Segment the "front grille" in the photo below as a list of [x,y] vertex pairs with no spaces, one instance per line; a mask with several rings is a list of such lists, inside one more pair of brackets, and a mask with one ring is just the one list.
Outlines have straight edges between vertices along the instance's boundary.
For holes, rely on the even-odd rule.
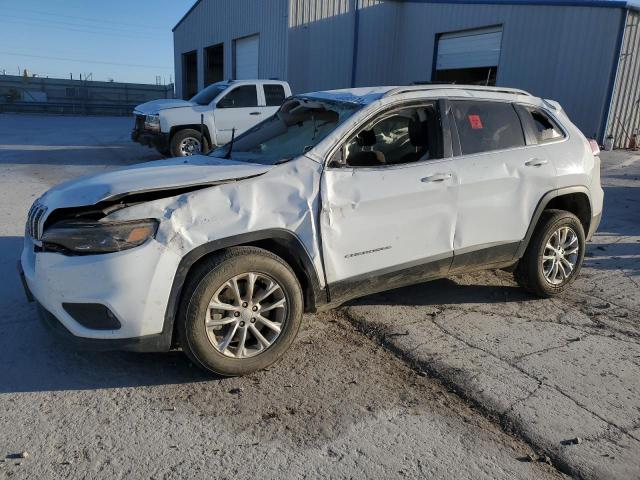
[[26,233],[31,237],[37,240],[40,240],[42,235],[42,221],[47,209],[43,205],[36,201],[32,206],[29,211],[27,219],[26,229]]
[[146,115],[141,115],[137,114],[136,113],[135,118],[134,130],[138,132],[142,132],[144,129],[144,127],[146,119]]

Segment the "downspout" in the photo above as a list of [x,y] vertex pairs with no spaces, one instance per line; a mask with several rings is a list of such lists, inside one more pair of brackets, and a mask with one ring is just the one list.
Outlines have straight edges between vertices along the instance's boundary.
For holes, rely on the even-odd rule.
[[352,56],[351,79],[351,88],[355,88],[356,86],[357,64],[359,41],[360,4],[360,0],[354,0],[354,16],[353,39],[353,51]]
[[626,30],[629,13],[629,9],[625,9],[622,19],[616,47],[617,55],[611,75],[611,82],[606,103],[607,107],[606,115],[604,115],[602,124],[601,125],[601,133],[597,139],[600,144],[604,144],[609,126],[614,97],[614,92],[616,87],[622,55],[623,41]]

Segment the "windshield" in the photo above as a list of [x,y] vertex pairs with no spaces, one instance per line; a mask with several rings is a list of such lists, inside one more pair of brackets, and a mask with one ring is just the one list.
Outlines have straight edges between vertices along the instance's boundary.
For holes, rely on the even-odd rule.
[[208,105],[221,93],[228,88],[229,84],[225,82],[223,83],[215,83],[210,85],[201,91],[193,97],[189,100],[200,105]]
[[[236,138],[232,146],[231,159],[238,161],[271,165],[290,160],[309,151],[340,125],[360,109],[362,105],[343,102],[338,102],[298,97],[287,100],[276,114]],[[211,156],[222,158],[228,157],[230,144],[228,144],[211,152]]]

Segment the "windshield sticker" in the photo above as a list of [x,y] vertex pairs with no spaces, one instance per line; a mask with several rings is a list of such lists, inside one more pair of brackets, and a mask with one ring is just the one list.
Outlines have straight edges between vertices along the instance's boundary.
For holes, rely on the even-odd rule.
[[481,119],[479,115],[468,115],[468,118],[472,129],[476,130],[483,129],[483,125]]

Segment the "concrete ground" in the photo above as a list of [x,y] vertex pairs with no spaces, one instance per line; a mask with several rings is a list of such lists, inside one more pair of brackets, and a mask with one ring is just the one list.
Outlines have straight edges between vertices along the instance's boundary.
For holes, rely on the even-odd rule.
[[169,354],[97,353],[74,351],[50,336],[38,321],[33,305],[26,302],[16,271],[26,213],[33,199],[58,181],[139,161],[157,159],[158,154],[128,141],[131,119],[113,118],[0,115],[0,274],[4,280],[0,304],[0,478],[64,478],[149,479],[214,478],[371,478],[550,479],[563,477],[550,465],[537,459],[535,450],[503,430],[437,381],[420,375],[376,342],[362,335],[336,312],[307,317],[297,341],[284,360],[269,370],[239,379],[217,379],[193,367],[179,351]]
[[511,274],[504,272],[483,272],[424,284],[365,298],[342,310],[360,330],[381,342],[420,371],[439,378],[456,391],[493,416],[513,432],[550,456],[563,470],[585,478],[602,479],[640,478],[640,154],[617,152],[602,154],[605,209],[599,232],[588,247],[585,265],[573,288],[558,298],[543,300],[527,295],[517,287]]
[[0,274],[5,278],[0,305],[0,478],[246,478],[258,476],[269,478],[562,478],[551,463],[584,478],[637,478],[640,474],[637,443],[640,433],[638,325],[640,268],[638,188],[640,158],[619,154],[604,155],[608,204],[601,232],[590,247],[587,265],[574,291],[561,298],[541,301],[519,292],[508,273],[482,273],[429,283],[366,298],[331,313],[307,316],[298,340],[282,362],[266,371],[240,379],[216,379],[192,367],[182,354],[89,353],[73,351],[49,336],[37,321],[34,308],[26,302],[15,271],[27,210],[32,200],[56,182],[80,175],[159,157],[154,152],[128,141],[132,119],[0,115]]

